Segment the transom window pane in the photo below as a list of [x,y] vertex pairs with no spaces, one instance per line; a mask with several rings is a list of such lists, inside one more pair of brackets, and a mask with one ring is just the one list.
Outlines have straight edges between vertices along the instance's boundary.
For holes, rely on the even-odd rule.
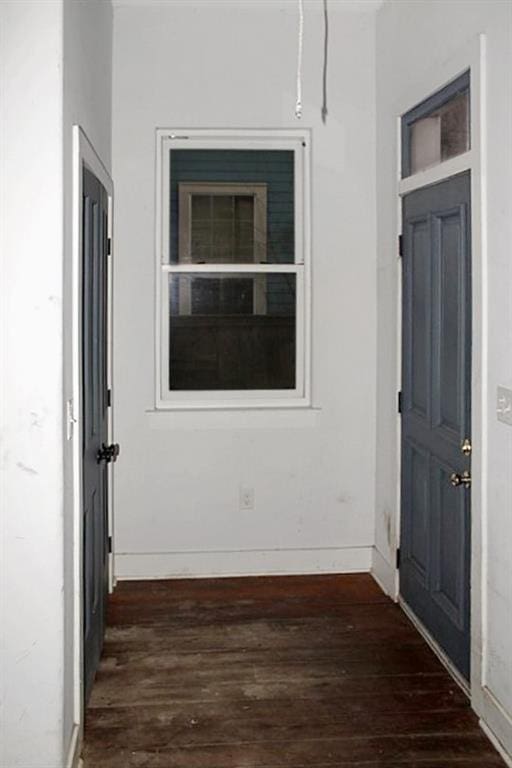
[[295,385],[296,311],[296,275],[277,273],[239,273],[221,274],[217,272],[208,274],[169,274],[169,390],[252,390],[293,389]]
[[406,114],[402,120],[403,132],[403,176],[408,176],[431,167],[470,150],[470,93],[469,72],[456,81]]

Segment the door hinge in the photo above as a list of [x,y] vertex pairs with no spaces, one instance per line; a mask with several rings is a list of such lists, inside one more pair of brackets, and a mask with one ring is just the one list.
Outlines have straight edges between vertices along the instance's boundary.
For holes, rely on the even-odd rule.
[[108,553],[111,554],[112,552],[112,536],[109,536],[108,539]]
[[400,552],[401,552],[400,548],[397,548],[396,553],[396,569],[399,569],[400,567],[400,559],[401,561]]
[[398,237],[398,253],[399,257],[403,257],[403,236],[401,233]]
[[109,257],[112,253],[112,240],[109,236],[109,238],[107,238],[107,254]]
[[402,412],[402,391],[399,391],[398,394],[397,402],[398,412],[400,415]]
[[112,391],[111,389],[107,389],[107,407],[111,407],[112,405]]

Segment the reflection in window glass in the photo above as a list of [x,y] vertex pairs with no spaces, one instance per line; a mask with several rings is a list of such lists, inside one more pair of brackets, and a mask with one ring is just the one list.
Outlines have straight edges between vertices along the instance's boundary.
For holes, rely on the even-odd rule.
[[464,153],[470,150],[470,77],[468,71],[458,79],[407,113],[402,119],[403,162],[402,171],[404,177],[435,166],[449,159]]
[[169,264],[204,263],[293,263],[295,258],[295,169],[294,152],[290,150],[257,150],[178,149],[170,151],[170,249]]
[[296,275],[277,273],[255,274],[220,274],[216,272],[198,276],[190,274],[169,275],[169,386],[171,390],[251,390],[294,389],[295,383]]
[[190,261],[194,263],[251,263],[257,260],[254,247],[255,235],[255,197],[247,195],[223,195],[191,194]]
[[420,171],[468,151],[469,147],[469,99],[467,91],[449,102],[432,114],[413,123],[411,127],[411,174]]
[[198,277],[190,280],[191,302],[191,314],[212,315],[253,314],[254,308],[254,279],[248,278],[233,278],[229,280],[213,277]]

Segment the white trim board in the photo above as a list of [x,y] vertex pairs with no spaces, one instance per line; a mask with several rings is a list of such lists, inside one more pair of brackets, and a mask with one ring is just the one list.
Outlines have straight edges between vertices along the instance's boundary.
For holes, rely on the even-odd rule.
[[[73,400],[68,406],[68,436],[73,442],[73,565],[74,595],[74,715],[73,750],[69,757],[76,763],[82,738],[84,717],[83,698],[83,613],[82,562],[83,558],[82,459],[82,365],[81,357],[82,339],[81,317],[82,311],[82,166],[87,165],[107,190],[109,215],[108,232],[113,244],[112,214],[113,208],[113,183],[103,163],[81,127],[73,125],[73,194],[72,219],[72,332]],[[108,321],[108,380],[110,388],[112,381],[112,281],[109,273],[108,290],[109,298]],[[112,491],[108,498],[109,535],[113,535]],[[113,586],[113,558],[109,556],[109,587]],[[109,410],[109,441],[112,437],[112,409]],[[109,485],[112,490],[112,468],[110,464],[109,469]]]
[[[343,12],[347,14],[356,14],[373,15],[381,8],[385,0],[366,0],[362,3],[361,0],[344,0],[343,5]],[[155,8],[161,9],[162,4],[162,0],[112,0],[112,5],[115,11],[119,9],[142,8],[146,9]],[[276,9],[287,10],[290,6],[288,0],[274,0]],[[308,5],[308,12],[322,12],[322,8],[319,3],[313,2]],[[173,0],[173,6],[190,6],[190,0]],[[257,8],[260,0],[245,0],[246,6]],[[233,0],[218,0],[219,5],[229,9]],[[198,5],[210,5],[210,0],[198,0]]]
[[417,189],[423,188],[435,184],[471,169],[473,161],[471,149],[460,155],[445,161],[433,167],[424,170],[399,180],[399,194],[403,196]]
[[142,579],[200,578],[209,577],[260,576],[369,572],[370,571],[372,547],[360,547],[305,549],[286,549],[185,552],[139,553],[116,553],[116,576],[119,580]]
[[481,690],[481,694],[478,704],[478,708],[474,706],[481,719],[481,724],[484,730],[489,736],[502,755],[506,755],[507,763],[512,766],[512,715],[508,713],[487,686],[483,685]]
[[[155,228],[155,378],[154,409],[159,411],[189,409],[240,409],[286,407],[311,407],[311,206],[310,191],[311,129],[221,129],[157,128],[155,154],[155,199],[156,205]],[[169,359],[169,321],[168,310],[169,274],[203,272],[269,273],[280,272],[294,274],[296,281],[296,342],[295,387],[281,390],[214,390],[210,391],[170,390],[168,381]],[[282,265],[264,264],[207,265],[171,264],[171,240],[169,215],[171,190],[171,151],[190,148],[205,149],[243,149],[284,150],[294,152],[294,220],[295,248],[293,264]]]
[[512,758],[503,745],[495,733],[483,719],[479,719],[479,724],[481,728],[498,752],[504,761],[506,765],[512,768]]
[[371,575],[383,592],[396,602],[398,598],[398,572],[395,566],[387,560],[378,548],[375,545],[372,549]]
[[81,727],[75,722],[73,729],[71,738],[67,757],[65,761],[65,768],[75,768],[79,765],[81,742]]

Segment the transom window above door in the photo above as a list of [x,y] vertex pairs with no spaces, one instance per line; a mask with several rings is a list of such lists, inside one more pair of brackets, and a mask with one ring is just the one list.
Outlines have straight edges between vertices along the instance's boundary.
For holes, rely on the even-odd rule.
[[308,277],[305,258],[309,221],[305,177],[308,153],[308,133],[244,135],[241,131],[229,136],[192,131],[185,137],[158,130],[159,212],[158,271],[157,407],[167,408],[307,405],[309,401],[307,366],[309,328]]
[[403,178],[428,169],[466,152],[471,148],[470,122],[470,72],[469,70],[402,116],[402,174]]

